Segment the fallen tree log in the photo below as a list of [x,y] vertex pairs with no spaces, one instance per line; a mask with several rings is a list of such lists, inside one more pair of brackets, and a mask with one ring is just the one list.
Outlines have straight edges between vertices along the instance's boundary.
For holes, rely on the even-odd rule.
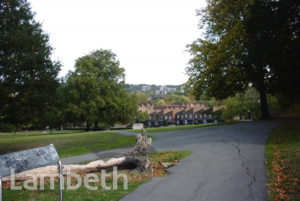
[[[65,175],[67,174],[67,170],[73,173],[84,173],[95,172],[99,171],[103,169],[111,169],[116,166],[119,169],[137,169],[142,172],[152,173],[152,163],[151,159],[147,158],[147,154],[150,153],[152,142],[151,138],[147,137],[144,130],[143,130],[142,134],[137,134],[136,139],[136,144],[134,148],[130,151],[126,153],[124,157],[116,158],[112,158],[106,161],[100,160],[94,161],[89,163],[85,165],[63,165],[62,173]],[[54,165],[50,166],[42,167],[26,171],[16,174],[12,178],[16,181],[24,181],[33,178],[33,174],[38,180],[43,174],[54,174],[58,172],[57,166]],[[9,176],[2,178],[2,182],[7,182],[11,180],[11,176]]]

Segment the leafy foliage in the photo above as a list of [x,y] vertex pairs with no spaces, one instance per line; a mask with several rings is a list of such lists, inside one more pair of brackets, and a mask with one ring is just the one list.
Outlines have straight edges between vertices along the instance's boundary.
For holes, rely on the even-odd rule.
[[258,93],[255,89],[251,88],[243,93],[237,93],[235,96],[227,98],[224,102],[225,106],[225,108],[223,112],[223,118],[227,120],[231,120],[235,118],[235,117],[239,117],[241,119],[248,119],[251,114],[252,118],[257,119],[260,117],[260,113],[259,106],[260,108],[259,101],[259,95]]
[[140,103],[138,104],[143,103],[147,103],[148,102],[148,98],[146,94],[144,93],[140,93],[136,95],[137,101],[137,103]]
[[[272,93],[289,100],[290,103],[296,103],[300,98],[300,91],[299,87],[300,71],[300,61],[299,57],[300,47],[300,2],[296,0],[285,0],[275,1],[267,0],[261,1],[255,0],[254,3],[249,6],[249,13],[245,19],[244,24],[248,39],[246,44],[247,50],[247,57],[244,59],[247,64],[251,64],[257,66],[263,66],[264,73],[266,77],[266,85],[268,92]],[[255,79],[258,69],[255,69],[254,73],[248,75],[252,77],[251,79]]]
[[0,131],[3,132],[12,132],[16,131],[16,127],[13,125],[8,123],[0,122]]
[[299,57],[296,56],[299,46],[299,14],[300,2],[295,0],[277,1],[266,0],[262,1],[255,0],[237,1],[230,0],[226,1],[214,0],[209,0],[206,8],[198,12],[201,18],[201,24],[206,30],[205,37],[197,40],[188,46],[188,50],[193,57],[190,61],[187,70],[190,77],[189,83],[192,86],[194,95],[199,98],[204,94],[209,97],[214,97],[218,99],[223,99],[234,95],[239,92],[244,92],[250,85],[256,88],[260,92],[261,112],[263,118],[269,118],[269,113],[266,92],[292,98],[295,102],[299,97],[298,89],[291,87],[299,85],[299,74]]
[[149,116],[148,111],[143,111],[145,112],[139,111],[138,114],[138,121],[141,122],[145,122],[149,120]]
[[1,121],[8,122],[17,126],[22,126],[27,127],[32,124],[43,123],[46,117],[46,113],[49,109],[49,105],[51,105],[54,98],[53,95],[58,85],[57,75],[60,69],[59,63],[51,61],[50,57],[52,49],[48,43],[48,36],[42,30],[41,25],[34,20],[29,3],[25,0],[4,0],[0,2],[0,90],[0,117]]
[[88,55],[79,58],[76,62],[75,67],[75,71],[68,74],[66,85],[71,99],[68,108],[72,115],[72,117],[80,122],[86,122],[88,129],[93,122],[97,128],[98,122],[106,126],[110,126],[116,123],[125,123],[133,120],[134,114],[136,114],[137,110],[136,102],[134,97],[129,95],[125,90],[124,81],[124,69],[119,67],[119,62],[117,59],[116,55],[109,50],[97,50]]
[[166,101],[165,103],[164,99],[157,99],[154,104],[155,106],[159,106],[166,105]]
[[191,98],[187,96],[174,93],[173,93],[169,95],[163,98],[163,99],[167,105],[168,104],[171,105],[175,103],[188,103],[192,102]]

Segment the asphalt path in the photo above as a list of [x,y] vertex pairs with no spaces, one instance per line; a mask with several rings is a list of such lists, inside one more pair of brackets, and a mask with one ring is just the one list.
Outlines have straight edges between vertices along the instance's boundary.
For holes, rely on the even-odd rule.
[[188,201],[192,200],[215,201],[242,201],[255,200],[262,201],[267,200],[267,182],[265,164],[265,142],[269,134],[276,125],[274,122],[255,121],[257,122],[244,122],[231,125],[193,129],[150,134],[156,139],[152,146],[158,151],[177,150],[190,150],[192,154],[183,159],[176,165],[169,169],[171,173],[167,177],[153,178],[151,181],[141,185],[134,191],[123,198],[122,201]]

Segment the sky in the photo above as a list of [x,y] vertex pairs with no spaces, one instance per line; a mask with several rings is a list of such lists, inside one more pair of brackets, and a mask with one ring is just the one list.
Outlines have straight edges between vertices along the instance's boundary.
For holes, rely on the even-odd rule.
[[60,61],[62,65],[59,77],[65,76],[69,70],[74,70],[74,67],[76,59],[99,49],[109,49],[116,54],[120,62],[120,66],[125,69],[126,79],[126,83],[133,84],[152,84],[163,85],[172,84],[176,85],[181,84],[187,81],[188,77],[185,72],[190,56],[186,51],[186,45],[191,43],[201,35],[201,30],[198,29],[199,17],[196,16],[196,10],[205,6],[205,0],[28,0],[31,4],[32,10],[36,13],[35,19],[41,23],[44,31],[50,36],[50,45],[54,48],[52,59]]

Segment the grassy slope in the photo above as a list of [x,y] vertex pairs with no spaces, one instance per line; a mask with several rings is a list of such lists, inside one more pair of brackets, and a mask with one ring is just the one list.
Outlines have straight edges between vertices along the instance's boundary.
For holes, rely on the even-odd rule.
[[[175,163],[184,157],[191,153],[187,151],[177,151],[175,152],[163,152],[155,153],[148,156],[153,160],[154,175],[142,175],[135,171],[123,171],[128,177],[128,190],[123,190],[123,182],[118,182],[118,190],[104,190],[98,182],[94,184],[90,183],[93,186],[98,186],[98,190],[88,190],[83,186],[77,190],[63,190],[63,200],[90,201],[102,200],[109,201],[116,201],[120,199],[137,188],[139,185],[148,181],[154,176],[165,176],[167,175],[164,169],[160,166],[158,162],[164,162]],[[58,195],[58,184],[56,183],[54,191],[49,189],[49,185],[45,185],[45,190],[41,191],[30,191],[26,190],[18,191],[9,190],[9,184],[5,184],[3,195],[4,195],[4,200],[11,201],[11,200],[16,201],[21,200],[23,201],[28,200],[51,201],[57,199]],[[112,178],[108,178],[106,181],[107,186],[112,186]],[[98,177],[101,178],[100,173],[97,173]],[[17,185],[21,185],[19,182]],[[76,183],[72,184],[75,185]]]
[[[29,135],[31,136],[36,135],[40,135],[57,134],[66,134],[77,133],[81,133],[85,131],[83,130],[50,130],[44,131],[40,130],[36,130],[34,131],[19,131],[15,133],[14,132],[6,133],[0,132],[0,136],[3,135],[9,135],[24,136]],[[42,133],[45,132],[47,133]]]
[[[239,122],[237,121],[231,121],[233,122],[219,123],[201,124],[188,125],[176,126],[166,127],[148,128],[144,129],[146,130],[146,133],[150,133],[165,132],[179,130],[183,130],[197,128],[205,127],[218,126],[227,125]],[[119,131],[130,132],[139,133],[142,131],[139,129],[135,130],[131,129],[127,129],[125,130],[117,130]]]
[[57,150],[60,157],[64,157],[77,155],[89,153],[99,151],[117,148],[121,147],[134,146],[135,144],[135,136],[125,136],[120,134],[107,132],[85,132],[83,133],[59,134],[35,135],[23,136],[25,135],[17,136],[0,134],[0,154],[3,154],[21,150],[28,149],[36,147],[43,146],[50,144],[54,144]]
[[269,200],[300,200],[300,120],[290,120],[279,125],[270,135],[267,141],[266,146],[266,160],[267,172],[269,180]]

